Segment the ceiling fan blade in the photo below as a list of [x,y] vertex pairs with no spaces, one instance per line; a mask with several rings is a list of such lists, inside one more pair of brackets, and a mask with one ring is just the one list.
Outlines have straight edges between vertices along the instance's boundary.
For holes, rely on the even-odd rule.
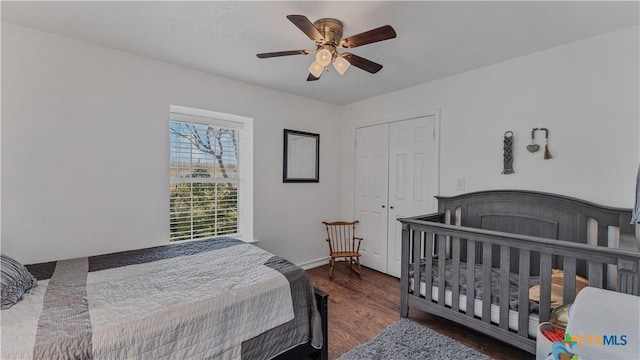
[[309,73],[307,80],[308,81],[315,81],[320,79],[320,77],[315,77],[313,74]]
[[312,40],[317,41],[323,41],[324,39],[318,30],[308,18],[302,15],[288,15],[287,18],[303,32]]
[[381,70],[383,66],[367,59],[358,56],[350,53],[344,53],[340,55],[352,65],[371,73],[374,74]]
[[386,40],[391,39],[396,37],[396,32],[390,25],[386,25],[381,27],[374,29],[358,34],[346,38],[341,41],[340,45],[345,48],[352,48],[372,43]]
[[283,56],[296,55],[306,55],[310,53],[310,51],[308,50],[294,50],[290,51],[284,51],[276,52],[264,53],[260,53],[256,55],[259,58],[267,58]]

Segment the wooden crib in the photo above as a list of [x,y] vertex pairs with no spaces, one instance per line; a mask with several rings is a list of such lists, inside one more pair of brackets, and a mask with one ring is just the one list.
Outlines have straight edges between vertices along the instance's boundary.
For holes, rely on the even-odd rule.
[[[630,223],[631,210],[607,207],[564,196],[529,191],[501,190],[470,193],[452,197],[438,197],[439,213],[402,219],[401,317],[407,317],[410,307],[452,320],[535,354],[535,329],[538,323],[548,321],[551,311],[552,269],[563,270],[561,296],[563,304],[573,303],[576,293],[576,275],[588,279],[589,286],[610,289],[639,296],[640,282],[639,278],[640,254],[637,250],[625,250],[618,248],[621,240],[629,239],[632,244],[634,228]],[[531,284],[539,281],[539,301],[531,302],[529,294]],[[440,286],[443,273],[446,286]]]

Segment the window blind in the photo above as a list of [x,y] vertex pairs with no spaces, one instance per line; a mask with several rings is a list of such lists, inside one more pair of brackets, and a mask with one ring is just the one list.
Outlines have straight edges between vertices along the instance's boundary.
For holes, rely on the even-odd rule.
[[[238,194],[239,178],[238,174],[239,164],[239,129],[221,126],[226,121],[201,123],[172,120],[186,117],[178,117],[171,113],[170,130],[170,241],[198,239],[228,234],[238,233]],[[193,120],[199,117],[189,118]]]

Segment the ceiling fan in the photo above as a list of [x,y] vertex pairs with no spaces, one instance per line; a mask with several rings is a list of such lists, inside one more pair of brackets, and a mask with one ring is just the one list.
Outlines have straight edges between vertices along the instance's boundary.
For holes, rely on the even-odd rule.
[[297,50],[263,53],[256,54],[258,58],[267,58],[294,55],[302,55],[315,54],[315,60],[310,66],[307,81],[314,81],[319,79],[326,67],[331,63],[340,75],[344,74],[350,65],[357,67],[373,74],[381,70],[383,66],[372,61],[347,52],[338,53],[337,49],[348,49],[372,43],[395,38],[397,32],[389,25],[380,27],[342,39],[343,31],[343,25],[341,21],[331,18],[319,19],[313,23],[306,17],[302,15],[288,15],[287,18],[311,39],[315,42],[316,50]]

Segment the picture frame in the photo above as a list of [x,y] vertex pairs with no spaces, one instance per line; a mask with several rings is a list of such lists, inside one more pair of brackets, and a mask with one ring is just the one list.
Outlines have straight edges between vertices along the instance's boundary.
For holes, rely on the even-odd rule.
[[318,134],[287,129],[284,129],[283,171],[283,183],[319,183],[319,145],[320,135]]

